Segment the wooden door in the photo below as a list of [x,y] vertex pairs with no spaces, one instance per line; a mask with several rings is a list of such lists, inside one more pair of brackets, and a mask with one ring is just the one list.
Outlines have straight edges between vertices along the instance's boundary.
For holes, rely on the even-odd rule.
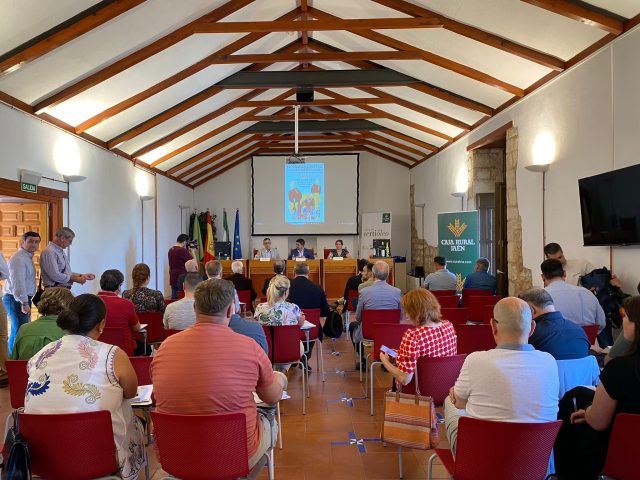
[[497,286],[497,294],[507,296],[508,294],[508,268],[507,245],[507,214],[506,191],[506,183],[502,182],[497,182],[495,189],[495,233],[494,237],[495,241],[495,259]]

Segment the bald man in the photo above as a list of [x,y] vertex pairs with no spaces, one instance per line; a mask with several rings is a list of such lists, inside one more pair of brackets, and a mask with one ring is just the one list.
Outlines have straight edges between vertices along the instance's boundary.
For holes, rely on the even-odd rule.
[[528,341],[535,328],[530,306],[524,301],[514,297],[507,297],[495,305],[490,325],[497,345],[495,349],[472,353],[467,356],[455,385],[451,388],[449,397],[444,402],[446,432],[452,449],[455,454],[459,416],[496,421],[533,423],[555,421],[557,417],[559,396],[558,368],[555,359],[549,353],[537,351]]
[[[178,292],[184,291],[184,282],[185,276],[189,273],[200,273],[200,265],[198,261],[194,259],[191,259],[187,261],[186,260],[185,265],[186,273],[182,274],[178,277],[177,284],[177,288],[176,286]],[[205,275],[200,275],[203,281],[208,279]]]

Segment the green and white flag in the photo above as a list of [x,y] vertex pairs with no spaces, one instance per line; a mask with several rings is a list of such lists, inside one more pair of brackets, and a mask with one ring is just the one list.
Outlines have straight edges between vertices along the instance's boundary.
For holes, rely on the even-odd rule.
[[198,253],[197,251],[198,260],[202,261],[203,255],[203,244],[201,235],[201,231],[197,213],[194,218],[191,236],[192,240],[196,240],[198,244]]

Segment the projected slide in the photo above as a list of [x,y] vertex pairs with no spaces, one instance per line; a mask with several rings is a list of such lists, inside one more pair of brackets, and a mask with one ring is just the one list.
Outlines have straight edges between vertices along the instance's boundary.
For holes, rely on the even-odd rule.
[[285,223],[292,224],[313,224],[324,223],[325,219],[324,184],[324,163],[306,163],[304,164],[285,164]]

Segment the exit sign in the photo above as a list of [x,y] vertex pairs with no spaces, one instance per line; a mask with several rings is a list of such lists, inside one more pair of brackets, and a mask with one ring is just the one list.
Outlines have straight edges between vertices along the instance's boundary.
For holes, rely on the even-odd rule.
[[21,182],[21,191],[31,193],[36,193],[37,191],[37,186],[38,185],[25,182]]

